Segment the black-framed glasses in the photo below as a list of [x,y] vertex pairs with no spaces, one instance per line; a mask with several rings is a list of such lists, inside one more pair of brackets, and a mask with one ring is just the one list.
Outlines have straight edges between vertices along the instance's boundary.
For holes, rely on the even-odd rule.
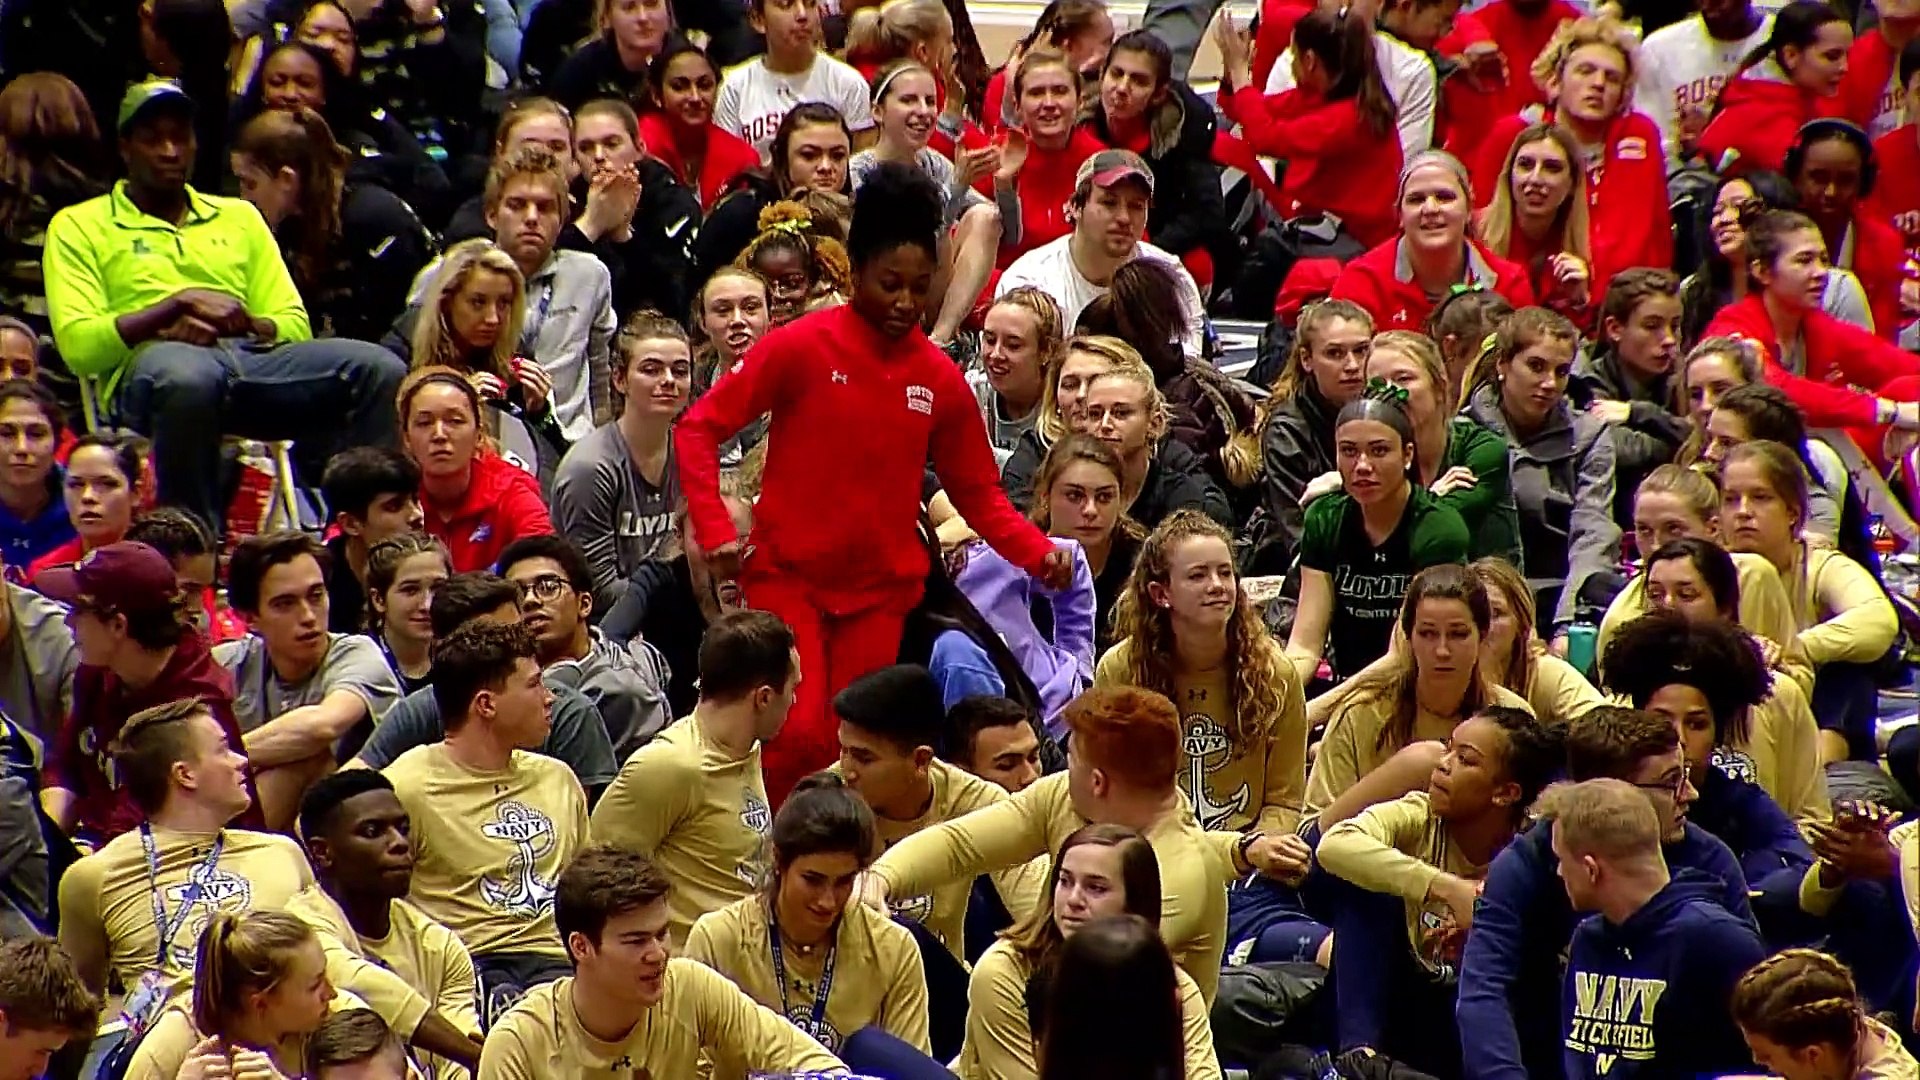
[[1683,761],[1675,774],[1670,778],[1666,777],[1653,781],[1633,784],[1636,788],[1653,793],[1679,795],[1685,788],[1691,777],[1691,763]]
[[567,580],[559,575],[547,574],[516,583],[520,597],[524,599],[530,596],[541,602],[552,601],[562,595],[569,588]]

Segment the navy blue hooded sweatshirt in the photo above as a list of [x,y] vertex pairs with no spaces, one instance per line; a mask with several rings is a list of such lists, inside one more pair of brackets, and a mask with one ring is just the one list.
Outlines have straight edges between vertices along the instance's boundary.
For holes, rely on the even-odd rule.
[[[1478,903],[1462,960],[1457,1018],[1463,1036],[1463,1074],[1479,1080],[1558,1080],[1563,1068],[1560,996],[1563,958],[1577,921],[1558,873],[1549,824],[1542,822],[1515,840],[1494,860]],[[1720,885],[1722,905],[1745,923],[1753,923],[1746,882],[1736,858],[1724,843],[1689,821],[1680,840],[1662,846],[1670,871],[1694,870]]]
[[1722,907],[1720,882],[1694,871],[1681,871],[1642,907],[1617,926],[1600,914],[1591,915],[1574,931],[1562,993],[1565,1073],[1569,1080],[1627,1080],[1721,1075],[1750,1066],[1750,1053],[1726,1006],[1737,979],[1767,954],[1751,924]]
[[1799,908],[1799,886],[1814,857],[1810,848],[1794,823],[1764,789],[1749,781],[1733,777],[1713,766],[1695,773],[1698,797],[1688,810],[1688,820],[1720,839],[1735,854],[1749,887],[1756,920],[1764,939],[1777,947],[1812,943],[1809,935],[1821,934],[1824,929],[1807,926],[1810,920]]

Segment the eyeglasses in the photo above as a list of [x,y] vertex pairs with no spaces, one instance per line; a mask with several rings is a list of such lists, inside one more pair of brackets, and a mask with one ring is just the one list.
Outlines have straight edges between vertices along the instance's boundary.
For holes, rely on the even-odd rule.
[[524,599],[530,596],[539,601],[543,602],[555,600],[568,589],[568,583],[563,577],[548,574],[539,576],[530,580],[516,583],[520,597]]
[[1685,789],[1690,779],[1691,773],[1690,763],[1684,761],[1672,778],[1664,777],[1655,781],[1634,784],[1635,787],[1652,793],[1678,795]]

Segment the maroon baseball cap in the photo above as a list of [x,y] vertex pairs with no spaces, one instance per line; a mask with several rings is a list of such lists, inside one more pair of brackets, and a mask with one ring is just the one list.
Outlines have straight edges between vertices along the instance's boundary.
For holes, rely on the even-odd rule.
[[34,586],[46,596],[65,603],[129,615],[170,610],[180,589],[175,569],[162,553],[144,543],[124,541],[97,547],[71,566],[45,569],[34,578]]
[[1096,187],[1107,188],[1128,179],[1141,181],[1150,196],[1154,193],[1154,178],[1151,169],[1140,155],[1125,149],[1106,149],[1089,156],[1079,167],[1076,177],[1076,188],[1092,183]]

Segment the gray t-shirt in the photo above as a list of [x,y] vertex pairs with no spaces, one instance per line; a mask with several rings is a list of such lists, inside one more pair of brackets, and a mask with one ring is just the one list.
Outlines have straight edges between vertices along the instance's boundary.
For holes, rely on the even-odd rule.
[[79,662],[78,651],[71,632],[65,623],[67,607],[24,587],[0,583],[0,602],[10,605],[12,630],[0,639],[0,710],[16,723],[29,742],[36,761],[43,760],[45,743],[56,737],[71,709],[73,676]]
[[560,662],[545,669],[549,684],[578,690],[597,709],[607,729],[616,763],[624,763],[634,750],[649,741],[674,719],[666,695],[671,670],[663,654],[649,643],[636,639],[622,647],[594,628],[591,632],[592,647],[585,660]]
[[670,443],[660,487],[650,484],[633,463],[626,441],[616,424],[602,425],[573,446],[559,464],[551,502],[554,529],[574,543],[585,556],[592,574],[596,613],[609,611],[624,593],[631,573],[644,561],[662,557],[673,541],[673,509],[679,497],[677,469]]
[[1003,403],[992,386],[985,371],[976,369],[965,373],[966,382],[973,391],[987,429],[997,464],[1003,468],[1023,434],[1035,428],[1039,411],[1037,407],[1024,418],[1008,419],[1004,414]]
[[213,659],[229,671],[234,681],[233,709],[242,732],[251,731],[291,710],[319,703],[335,691],[348,690],[366,702],[369,720],[376,720],[401,698],[401,686],[378,646],[366,635],[330,633],[327,655],[313,674],[297,685],[284,684],[272,671],[263,639],[255,635],[214,646]]
[[[567,764],[591,795],[612,782],[618,771],[605,725],[595,707],[577,691],[549,676],[545,681],[554,694],[550,733],[538,752]],[[431,686],[405,696],[384,715],[356,759],[372,769],[384,769],[409,749],[443,740],[445,731],[440,709]]]

